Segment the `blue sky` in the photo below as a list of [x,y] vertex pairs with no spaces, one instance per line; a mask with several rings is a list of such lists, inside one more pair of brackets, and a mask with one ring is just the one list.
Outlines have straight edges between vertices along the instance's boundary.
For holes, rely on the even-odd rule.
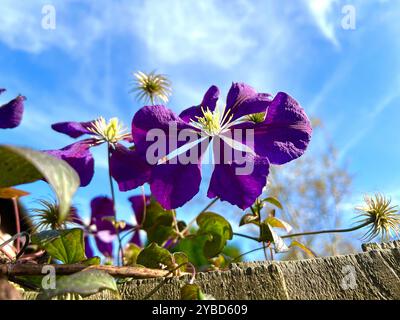
[[[353,194],[345,209],[357,204],[365,193],[383,192],[400,201],[400,171],[398,165],[400,158],[398,123],[400,116],[400,1],[330,0],[276,1],[214,0],[143,0],[91,1],[87,0],[45,1],[0,0],[0,86],[9,89],[1,98],[2,103],[20,93],[28,97],[23,124],[15,130],[3,130],[0,134],[0,143],[14,143],[39,149],[53,149],[62,147],[72,142],[70,138],[51,131],[50,124],[58,121],[75,120],[79,121],[90,120],[101,115],[107,118],[117,116],[128,126],[134,113],[142,106],[128,93],[133,71],[150,71],[155,69],[168,75],[173,83],[174,94],[168,106],[178,112],[201,101],[202,95],[211,84],[216,84],[226,93],[232,81],[244,81],[260,91],[274,94],[279,91],[286,91],[300,101],[308,114],[322,118],[340,154],[340,161],[347,164],[354,177]],[[83,215],[88,215],[90,196],[108,194],[105,154],[105,149],[99,148],[95,152],[98,169],[92,185],[78,192],[76,202]],[[187,221],[193,216],[193,212],[206,204],[206,180],[200,195],[177,213]],[[56,11],[56,30],[46,30],[41,27],[42,7],[46,4],[52,4]],[[356,13],[356,28],[351,30],[342,29],[343,5],[353,5]],[[51,193],[42,182],[25,187],[35,194],[26,203],[31,204],[37,195]],[[130,210],[126,200],[127,194],[119,195],[118,209],[124,218]],[[321,139],[313,139],[310,150],[318,150]]]

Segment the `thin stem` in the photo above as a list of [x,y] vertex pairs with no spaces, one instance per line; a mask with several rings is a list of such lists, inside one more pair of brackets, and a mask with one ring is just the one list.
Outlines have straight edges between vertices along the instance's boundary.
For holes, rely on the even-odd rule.
[[219,197],[216,197],[194,218],[190,221],[186,227],[182,232],[182,234],[184,234],[188,231],[190,227],[196,220],[199,215],[205,212],[213,206],[219,199]]
[[280,237],[282,238],[289,238],[301,236],[305,236],[318,234],[335,233],[340,233],[351,232],[362,228],[370,224],[370,222],[369,221],[362,224],[358,225],[354,227],[343,229],[335,229],[316,231],[307,232],[292,234],[290,234],[286,235]]
[[[13,197],[12,200],[14,209],[16,228],[16,232],[18,235],[21,231],[20,222],[20,216],[19,212],[18,201],[17,197]],[[20,240],[21,239],[17,238],[16,245],[17,252],[21,251],[20,250]]]
[[233,235],[245,238],[259,242],[260,242],[259,239],[259,238],[254,237],[239,233],[234,232]]
[[[116,206],[115,208],[116,201],[114,187],[111,172],[111,168],[110,164],[111,158],[111,145],[109,142],[107,145],[108,171],[108,173],[110,188],[113,205],[114,214],[116,215]],[[118,252],[119,250],[117,261],[118,265],[121,265],[121,258],[123,262],[123,254],[122,243],[120,235],[119,228],[116,228],[116,232],[118,240],[119,245]]]
[[[337,233],[342,233],[355,231],[364,227],[370,224],[372,222],[366,222],[364,223],[351,228],[341,229],[336,229],[326,230],[307,232],[292,234],[281,236],[281,238],[289,238],[301,236],[316,235],[316,234]],[[242,254],[233,259],[232,262],[236,261],[242,257],[248,254],[264,249],[264,245],[263,247],[257,248]],[[258,241],[259,243],[259,240],[253,237],[238,233],[234,233],[234,235]]]
[[[342,233],[354,231],[362,228],[370,224],[370,222],[366,222],[364,223],[351,228],[341,229],[322,230],[318,231],[307,232],[291,234],[281,236],[281,238],[289,238],[301,236],[316,235],[316,234],[337,233]],[[239,233],[232,233],[236,236],[237,236],[260,242],[258,238]]]
[[142,222],[141,220],[140,225],[138,221],[137,220],[137,224],[139,224],[140,228],[144,223],[146,218],[147,208],[147,200],[146,198],[144,186],[141,186],[141,190],[142,194],[143,202],[144,203],[143,208],[144,208],[143,211]]

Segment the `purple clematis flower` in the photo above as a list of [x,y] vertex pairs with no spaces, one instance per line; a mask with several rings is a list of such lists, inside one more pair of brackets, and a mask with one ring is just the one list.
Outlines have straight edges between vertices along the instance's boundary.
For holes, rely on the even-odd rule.
[[[27,99],[23,96],[19,95],[14,99],[5,104],[0,106],[0,129],[9,129],[17,127],[21,122],[24,110],[24,101]],[[4,93],[7,89],[0,89],[0,94]]]
[[[82,187],[87,186],[93,178],[94,172],[94,160],[90,149],[104,143],[108,143],[110,152],[113,156],[110,160],[110,167],[115,167],[119,168],[123,167],[124,163],[120,164],[121,159],[129,158],[130,162],[135,164],[135,167],[139,168],[143,167],[142,160],[138,158],[135,152],[118,143],[123,140],[130,142],[132,141],[130,134],[125,133],[123,128],[116,118],[111,119],[108,123],[101,116],[99,119],[86,122],[65,122],[53,124],[52,127],[55,131],[66,134],[73,138],[78,138],[88,134],[91,137],[79,141],[58,150],[48,150],[45,152],[65,161],[74,168],[79,175]],[[128,177],[131,179],[137,179],[142,185],[147,178],[146,171],[134,170],[130,170]],[[126,173],[115,170],[112,175],[119,181],[122,179],[120,175],[125,175]]]
[[131,205],[135,215],[137,226],[135,233],[132,238],[131,242],[134,243],[140,247],[142,247],[142,243],[140,238],[139,231],[144,221],[143,221],[145,213],[146,208],[150,203],[150,196],[136,195],[137,196],[133,196],[128,199],[131,203]]
[[[273,98],[268,94],[258,93],[251,87],[242,83],[233,83],[228,94],[225,108],[222,112],[215,107],[219,96],[219,89],[215,86],[210,87],[206,93],[201,104],[185,110],[178,116],[162,105],[146,106],[140,109],[135,115],[132,122],[132,136],[137,152],[148,161],[151,166],[146,175],[153,195],[164,208],[169,209],[180,207],[195,196],[199,190],[201,179],[201,163],[207,147],[211,144],[214,155],[214,167],[207,195],[210,199],[217,197],[243,209],[251,206],[262,191],[269,173],[270,164],[281,165],[299,157],[305,152],[311,137],[312,130],[309,119],[297,101],[285,93],[280,92]],[[173,145],[169,144],[153,152],[154,140],[155,133],[163,133],[168,141],[176,141]],[[178,157],[188,154],[196,154],[196,161],[185,163]],[[178,139],[182,133],[191,133],[190,141]],[[149,162],[149,150],[152,151],[157,160]],[[248,167],[252,168],[244,174],[238,172]],[[121,167],[128,171],[129,160]],[[131,184],[136,186],[137,179]]]
[[[91,202],[91,218],[89,224],[85,224],[77,215],[74,216],[73,221],[83,227],[85,231],[85,249],[87,257],[93,257],[93,250],[89,243],[89,234],[94,236],[97,247],[102,254],[107,257],[112,257],[113,251],[113,243],[117,238],[117,234],[114,226],[111,221],[111,219],[115,219],[115,213],[112,199],[105,197],[96,197]],[[140,245],[140,239],[135,235],[139,232],[135,232],[129,241],[130,243],[134,243]],[[135,227],[127,223],[124,228],[120,229],[120,232],[124,232]]]

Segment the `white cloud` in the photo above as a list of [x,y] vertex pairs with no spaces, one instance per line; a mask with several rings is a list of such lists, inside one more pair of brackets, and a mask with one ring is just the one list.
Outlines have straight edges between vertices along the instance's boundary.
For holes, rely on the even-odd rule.
[[[339,47],[339,43],[336,37],[335,32],[335,24],[333,21],[331,16],[334,5],[338,0],[306,0],[310,12],[314,18],[316,24],[322,33],[334,46]],[[334,16],[338,16],[340,12],[339,13]]]
[[143,7],[135,13],[134,26],[133,31],[143,40],[151,54],[164,62],[174,64],[190,60],[206,61],[227,68],[240,62],[248,51],[257,45],[254,38],[245,33],[245,27],[249,22],[249,16],[254,10],[252,6],[242,1],[229,1],[229,3],[211,0],[197,1],[167,1],[149,0],[144,2]]

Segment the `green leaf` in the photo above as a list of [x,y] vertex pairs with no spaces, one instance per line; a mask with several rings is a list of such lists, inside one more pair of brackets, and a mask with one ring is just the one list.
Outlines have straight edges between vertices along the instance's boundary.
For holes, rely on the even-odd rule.
[[254,215],[249,213],[244,215],[243,215],[240,221],[239,226],[241,226],[252,223],[254,224],[258,224],[257,220],[258,218]]
[[38,245],[42,249],[46,251],[49,255],[58,260],[64,263],[68,264],[81,262],[87,259],[86,258],[84,248],[83,230],[79,228],[73,228],[75,229],[61,230],[50,230],[41,232],[33,235],[32,238],[32,243]]
[[199,286],[195,284],[185,284],[181,289],[181,300],[204,300],[204,295],[201,290]]
[[194,284],[185,284],[181,289],[181,300],[216,300],[210,295],[204,294],[198,285]]
[[279,200],[274,197],[268,197],[264,199],[263,198],[263,202],[267,202],[273,205],[282,210],[283,210],[283,207]]
[[232,239],[233,233],[230,223],[226,219],[219,215],[215,213],[210,212],[206,212],[199,215],[196,220],[200,230],[197,231],[197,235],[207,235],[208,237],[207,241],[205,242],[203,250],[204,254],[207,258],[211,258],[221,253],[225,246],[228,240]]
[[101,261],[100,257],[96,256],[95,257],[89,258],[85,260],[78,262],[81,264],[89,266],[94,265],[100,265]]
[[135,244],[132,243],[127,246],[127,247],[124,251],[124,265],[131,266],[133,266],[137,264],[137,258],[142,248],[141,248]]
[[17,185],[34,182],[41,179],[45,179],[50,185],[58,198],[60,214],[60,222],[64,220],[70,209],[72,198],[74,194],[80,185],[80,181],[76,172],[64,161],[56,158],[45,153],[28,149],[5,145],[0,145],[0,188],[11,187]]
[[183,272],[187,270],[187,264],[189,261],[188,256],[183,252],[176,252],[172,254],[173,258],[173,262],[174,261],[176,266],[182,265],[179,270],[183,271]]
[[146,215],[145,220],[143,223],[143,228],[147,233],[148,241],[157,243],[157,244],[161,245],[170,238],[175,235],[174,220],[174,215],[175,213],[171,210],[165,210],[156,200],[152,198],[150,204],[146,208]]
[[118,289],[114,278],[105,272],[98,270],[90,269],[88,270],[84,270],[71,275],[65,276],[60,277],[56,282],[56,288],[54,289],[43,290],[38,298],[41,299],[50,299],[53,297],[68,293],[73,293],[78,294],[82,296],[86,296],[97,293],[102,290],[107,289],[118,293]]
[[292,242],[289,247],[291,248],[293,247],[297,247],[304,251],[306,254],[313,258],[317,257],[316,256],[316,254],[310,249],[302,243],[295,240]]
[[271,226],[275,228],[279,228],[284,229],[289,233],[293,229],[291,225],[288,223],[282,220],[275,217],[269,217],[265,219],[265,222],[269,224]]
[[274,248],[276,253],[284,252],[288,251],[288,248],[283,240],[275,231],[271,225],[270,225],[265,221],[261,223],[261,227],[260,229],[261,233],[260,240],[264,242],[269,242],[274,243]]
[[166,249],[161,247],[155,243],[152,243],[149,245],[140,252],[137,258],[137,264],[150,268],[157,269],[162,269],[162,267],[166,266],[168,270],[173,270],[174,266],[172,254]]

